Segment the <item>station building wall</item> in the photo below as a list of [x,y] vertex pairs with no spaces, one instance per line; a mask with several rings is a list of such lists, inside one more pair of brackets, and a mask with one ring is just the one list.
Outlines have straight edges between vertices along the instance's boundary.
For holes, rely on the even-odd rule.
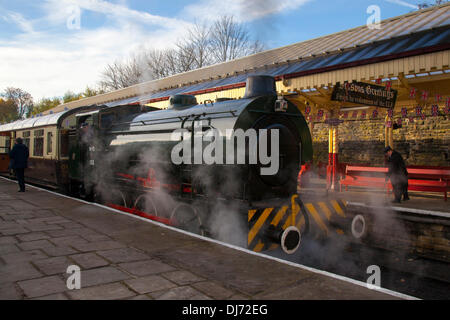
[[[413,123],[405,119],[401,128],[393,130],[394,148],[400,152],[408,165],[450,166],[450,115],[441,115],[436,117],[428,116],[424,120],[415,118]],[[375,166],[384,164],[383,150],[385,146],[385,120],[381,119],[353,120],[346,121],[339,126],[339,162],[358,164],[365,164]],[[328,162],[328,125],[324,123],[315,123],[312,130],[314,154],[313,163]]]

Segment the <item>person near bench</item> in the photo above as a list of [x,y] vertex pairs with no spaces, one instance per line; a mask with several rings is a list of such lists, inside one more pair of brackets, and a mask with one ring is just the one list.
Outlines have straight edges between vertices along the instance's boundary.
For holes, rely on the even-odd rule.
[[384,153],[387,157],[388,167],[388,172],[386,177],[386,181],[390,179],[393,189],[395,198],[396,199],[392,201],[399,204],[403,195],[403,201],[409,200],[408,191],[408,174],[405,163],[400,153],[399,153],[388,146],[384,149]]

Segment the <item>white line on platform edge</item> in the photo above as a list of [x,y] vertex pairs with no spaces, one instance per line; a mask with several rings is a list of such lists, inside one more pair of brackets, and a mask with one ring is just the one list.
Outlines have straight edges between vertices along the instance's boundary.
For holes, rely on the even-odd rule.
[[[433,216],[437,216],[441,217],[450,218],[450,213],[438,211],[425,210],[412,208],[402,207],[390,206],[392,207],[387,207],[396,211],[407,212],[409,212],[419,214],[429,215]],[[380,208],[382,207],[368,205],[364,203],[358,202],[352,202],[348,201],[347,204],[350,205],[365,207],[370,208]]]
[[[408,300],[420,300],[422,299],[380,287],[376,287],[372,289],[368,289],[366,283],[350,278],[310,267],[300,264],[263,254],[230,244],[214,239],[195,234],[173,227],[166,225],[162,223],[141,217],[118,210],[96,203],[86,201],[48,190],[32,185],[26,184],[26,185],[35,189],[80,202],[85,204],[92,205],[114,212],[124,215],[171,230],[177,232],[193,237],[206,241],[221,245],[226,247],[263,258],[309,271],[318,274],[343,281],[363,287],[369,290],[372,290],[390,295],[396,297]],[[0,177],[8,181],[12,182],[12,180],[0,176]]]

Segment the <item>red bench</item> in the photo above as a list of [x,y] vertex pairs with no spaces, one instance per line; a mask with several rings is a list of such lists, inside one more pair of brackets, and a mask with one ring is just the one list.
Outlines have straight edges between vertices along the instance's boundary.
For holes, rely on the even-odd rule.
[[407,168],[408,172],[408,190],[418,191],[435,192],[444,192],[444,200],[447,201],[447,193],[450,189],[450,169],[443,169],[439,168],[433,169],[429,169]]
[[387,183],[385,180],[386,174],[388,171],[388,169],[384,167],[375,167],[353,166],[347,165],[345,171],[345,178],[340,181],[340,191],[342,191],[342,186],[345,186],[345,190],[348,191],[348,186],[369,187],[376,188],[380,188],[387,189],[387,191],[392,190],[392,186],[389,181]]
[[[407,167],[408,173],[408,190],[417,191],[436,192],[440,192],[444,193],[444,200],[447,201],[447,193],[450,189],[450,169],[437,167],[435,168],[419,168],[415,167],[411,168]],[[340,187],[345,186],[345,190],[348,191],[348,186],[368,187],[388,189],[386,191],[392,190],[391,182],[385,183],[385,176],[389,169],[382,167],[346,166],[346,173],[345,178],[340,181]]]

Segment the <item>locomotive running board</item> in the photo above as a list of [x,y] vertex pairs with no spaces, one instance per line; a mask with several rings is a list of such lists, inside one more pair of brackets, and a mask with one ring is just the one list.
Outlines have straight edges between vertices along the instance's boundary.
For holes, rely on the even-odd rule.
[[158,222],[171,226],[176,226],[176,221],[169,219],[152,215],[149,214],[136,209],[137,208],[129,208],[114,204],[108,203],[105,205],[107,206],[114,209],[128,213],[144,218]]

